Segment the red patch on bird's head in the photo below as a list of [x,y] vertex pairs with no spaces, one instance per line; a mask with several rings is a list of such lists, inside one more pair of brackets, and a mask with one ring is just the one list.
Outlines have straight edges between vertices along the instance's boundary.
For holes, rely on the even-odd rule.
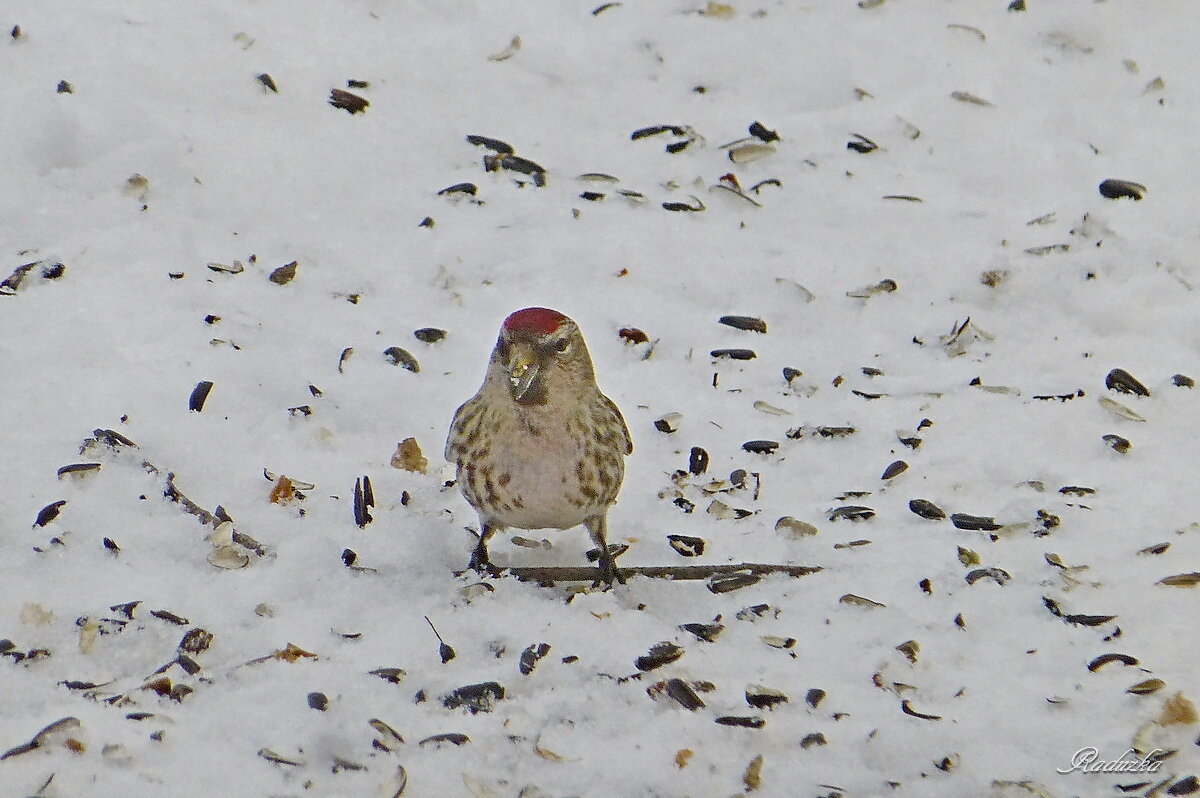
[[564,315],[554,310],[540,307],[532,307],[517,311],[508,316],[503,323],[502,328],[508,332],[515,332],[520,331],[533,333],[542,336],[552,334],[557,330],[569,319]]

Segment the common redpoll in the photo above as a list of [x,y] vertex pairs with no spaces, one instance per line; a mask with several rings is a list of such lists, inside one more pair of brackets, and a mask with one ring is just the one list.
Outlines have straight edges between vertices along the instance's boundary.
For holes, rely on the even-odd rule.
[[624,456],[632,453],[632,441],[619,408],[598,389],[586,344],[575,322],[557,311],[536,307],[516,311],[504,320],[480,390],[454,413],[445,449],[445,458],[456,465],[458,482],[466,500],[478,511],[480,526],[479,538],[468,565],[479,572],[490,568],[487,546],[490,536],[503,529],[566,529],[584,524],[599,551],[599,582],[622,581],[607,543],[607,512],[616,499],[624,477]]

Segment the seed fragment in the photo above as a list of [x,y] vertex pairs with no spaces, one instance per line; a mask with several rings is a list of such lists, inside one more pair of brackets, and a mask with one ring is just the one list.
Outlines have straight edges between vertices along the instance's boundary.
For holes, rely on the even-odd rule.
[[708,452],[704,449],[700,447],[691,447],[689,458],[689,472],[693,475],[700,475],[706,472],[708,467],[710,458]]
[[823,733],[819,732],[812,732],[800,740],[800,747],[806,750],[815,746],[823,746],[829,744]]
[[1192,388],[1196,385],[1194,379],[1186,375],[1180,374],[1176,374],[1172,376],[1172,382],[1175,386],[1180,387]]
[[818,688],[812,688],[807,691],[805,699],[806,703],[811,707],[815,709],[823,700],[826,696],[826,692],[822,689]]
[[519,660],[519,670],[522,675],[527,675],[531,674],[539,660],[545,657],[551,649],[550,644],[544,643],[531,644],[524,649],[521,654]]
[[515,153],[515,149],[506,142],[493,138],[477,135],[467,135],[466,140],[473,145],[480,146],[500,154],[506,154],[510,155]]

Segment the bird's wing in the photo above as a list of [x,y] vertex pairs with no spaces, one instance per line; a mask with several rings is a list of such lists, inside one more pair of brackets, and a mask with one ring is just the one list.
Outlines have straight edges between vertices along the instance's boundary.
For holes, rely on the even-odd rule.
[[444,452],[444,456],[447,461],[457,465],[466,448],[465,444],[469,438],[473,436],[476,425],[475,422],[479,413],[479,397],[476,396],[461,405],[456,411],[450,426]]
[[633,450],[633,444],[631,436],[626,423],[620,410],[613,401],[603,394],[600,395],[605,405],[619,423],[621,434],[625,443],[625,454],[631,454]]

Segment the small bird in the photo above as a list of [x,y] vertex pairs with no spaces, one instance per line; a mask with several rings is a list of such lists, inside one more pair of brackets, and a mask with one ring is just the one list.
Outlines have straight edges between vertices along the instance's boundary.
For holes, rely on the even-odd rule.
[[445,448],[445,458],[456,465],[459,487],[480,518],[479,538],[467,567],[482,572],[491,568],[486,544],[491,536],[505,529],[567,529],[584,524],[599,550],[599,585],[622,581],[607,543],[607,512],[616,499],[624,477],[624,457],[632,452],[632,440],[620,410],[596,385],[592,362],[581,332],[573,320],[554,310],[534,306],[510,314],[503,323],[480,390],[454,413]]

